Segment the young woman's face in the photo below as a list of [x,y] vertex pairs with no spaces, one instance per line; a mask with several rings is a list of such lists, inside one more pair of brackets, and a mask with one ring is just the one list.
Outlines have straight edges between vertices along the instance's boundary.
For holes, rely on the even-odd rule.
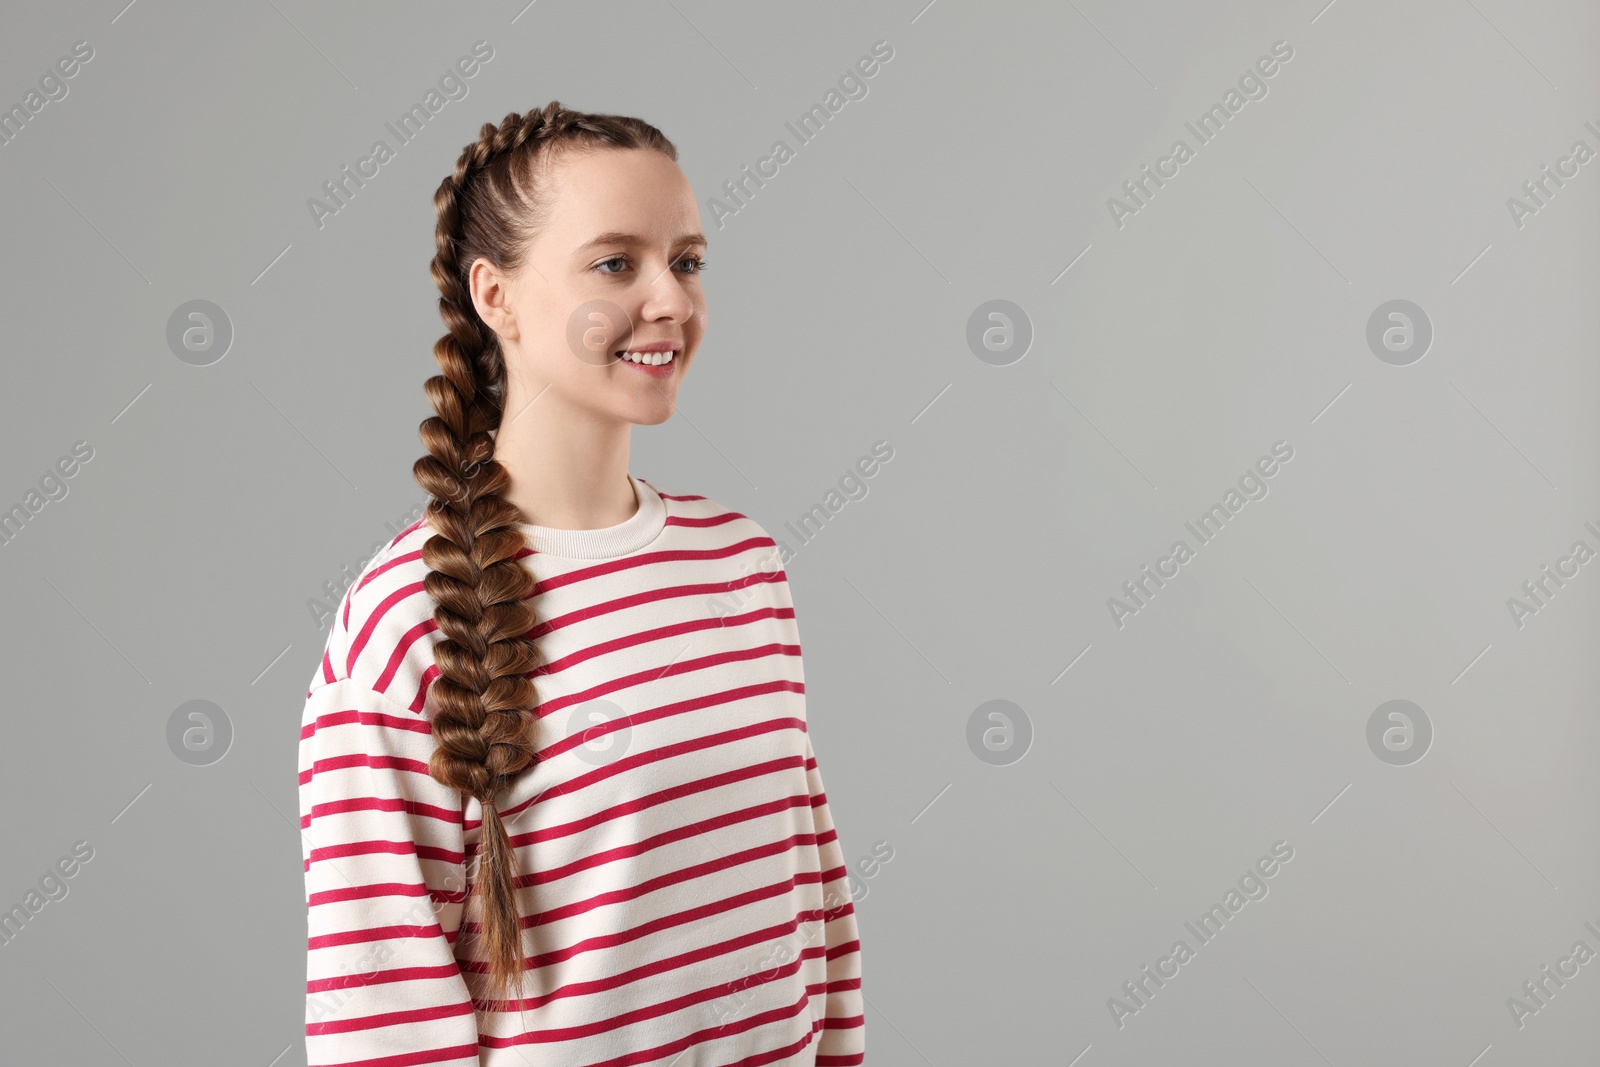
[[[706,328],[707,312],[698,270],[706,248],[693,191],[676,162],[653,150],[599,149],[559,155],[546,174],[555,205],[545,227],[529,247],[522,268],[508,280],[480,261],[473,269],[474,299],[487,322],[500,334],[512,383],[506,418],[519,414],[513,407],[530,404],[548,387],[549,398],[601,418],[656,425],[671,417],[679,387]],[[664,342],[675,349],[669,362],[644,369],[616,353],[662,347]]]

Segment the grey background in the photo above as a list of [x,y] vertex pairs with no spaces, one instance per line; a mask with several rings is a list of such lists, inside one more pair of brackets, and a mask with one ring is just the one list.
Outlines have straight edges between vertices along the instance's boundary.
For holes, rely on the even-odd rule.
[[[0,553],[6,706],[2,907],[17,904],[79,839],[95,854],[0,954],[0,1027],[6,1063],[303,1064],[304,901],[294,791],[299,713],[324,640],[305,603],[424,500],[411,475],[439,323],[432,281],[433,190],[482,123],[546,103],[647,117],[672,138],[703,207],[711,327],[671,422],[635,432],[632,470],[669,491],[708,494],[782,535],[882,438],[895,455],[789,564],[807,662],[809,720],[847,857],[894,856],[858,883],[870,1064],[1588,1064],[1600,1039],[1600,962],[1590,962],[1519,1029],[1506,1002],[1600,924],[1597,562],[1590,562],[1519,629],[1506,602],[1600,522],[1597,476],[1597,160],[1518,229],[1505,202],[1596,126],[1597,10],[1576,0],[1292,3],[846,4],[172,4],[8,8],[0,41],[0,102],[10,107],[80,38],[96,55],[0,154],[6,340],[0,503],[9,509],[80,439],[95,455]],[[305,204],[481,38],[495,57],[320,230]],[[707,203],[881,39],[895,56],[738,214],[718,230]],[[1295,452],[1248,505],[1121,629],[1106,604],[1281,439]],[[1105,204],[1282,39],[1295,56],[1121,229]],[[965,342],[969,315],[992,298],[1015,302],[1032,322],[1032,348],[1007,367],[980,361]],[[1421,305],[1435,334],[1423,359],[1394,367],[1367,348],[1367,317],[1393,298]],[[1392,698],[1424,708],[1435,734],[1421,761],[1393,767],[1367,747],[1367,719]],[[225,759],[191,767],[167,747],[173,709],[198,698],[222,707],[234,731]],[[235,337],[219,362],[192,367],[167,347],[168,317],[197,298],[223,308]],[[1033,731],[1025,758],[996,767],[968,748],[973,709],[998,698],[1018,705]],[[1279,840],[1295,854],[1209,945],[1185,931]],[[1119,1029],[1106,1003],[1182,937],[1196,956]]]

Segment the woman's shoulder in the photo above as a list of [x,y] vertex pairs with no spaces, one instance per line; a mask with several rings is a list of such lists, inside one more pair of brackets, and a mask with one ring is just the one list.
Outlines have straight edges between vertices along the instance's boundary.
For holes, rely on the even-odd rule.
[[715,498],[701,495],[671,495],[651,484],[668,504],[667,529],[673,536],[662,541],[663,557],[687,561],[682,565],[715,581],[726,583],[728,591],[713,597],[716,612],[723,615],[734,609],[728,605],[747,607],[757,599],[765,600],[782,612],[793,613],[793,603],[785,568],[793,552],[781,539],[775,539],[759,521]]
[[426,690],[426,672],[433,665],[432,646],[437,631],[433,619],[435,604],[424,588],[429,568],[423,559],[423,546],[434,532],[424,518],[405,528],[362,567],[335,610],[323,656],[311,688],[343,680],[420,713]]
[[[438,671],[432,647],[442,637],[434,620],[436,604],[425,588],[430,568],[423,558],[423,547],[434,533],[425,516],[404,529],[366,563],[345,592],[332,617],[325,649],[309,689],[341,681],[383,697],[388,701],[424,715],[428,690]],[[763,572],[762,582],[776,586],[779,599],[787,599],[785,564],[790,552],[755,519],[711,496],[673,491],[649,480],[641,478],[665,503],[664,535],[642,552],[659,551],[670,567],[674,559],[697,560],[722,568],[733,567],[742,575]]]
[[757,520],[715,498],[705,495],[670,492],[652,481],[641,478],[666,504],[666,528],[676,530],[680,537],[714,545],[731,546],[759,550],[774,550],[778,547],[774,539]]

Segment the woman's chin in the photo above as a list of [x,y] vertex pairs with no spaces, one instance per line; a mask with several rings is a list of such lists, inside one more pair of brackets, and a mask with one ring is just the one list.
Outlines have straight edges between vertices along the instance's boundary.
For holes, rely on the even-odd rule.
[[637,425],[657,425],[667,422],[673,415],[675,408],[673,404],[664,403],[659,405],[651,405],[645,410],[640,412],[637,416],[629,420]]
[[636,425],[657,425],[668,421],[673,415],[676,404],[676,384],[653,384],[641,394],[619,398],[607,407],[620,419]]

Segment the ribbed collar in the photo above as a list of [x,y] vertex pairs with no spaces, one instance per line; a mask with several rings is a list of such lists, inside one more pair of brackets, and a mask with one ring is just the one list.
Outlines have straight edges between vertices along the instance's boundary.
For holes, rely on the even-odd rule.
[[519,524],[527,544],[537,552],[568,558],[587,559],[605,559],[623,556],[642,548],[656,538],[664,528],[666,519],[666,504],[657,492],[630,472],[627,476],[633,488],[638,507],[630,518],[614,526],[592,529],[565,529],[526,524]]

